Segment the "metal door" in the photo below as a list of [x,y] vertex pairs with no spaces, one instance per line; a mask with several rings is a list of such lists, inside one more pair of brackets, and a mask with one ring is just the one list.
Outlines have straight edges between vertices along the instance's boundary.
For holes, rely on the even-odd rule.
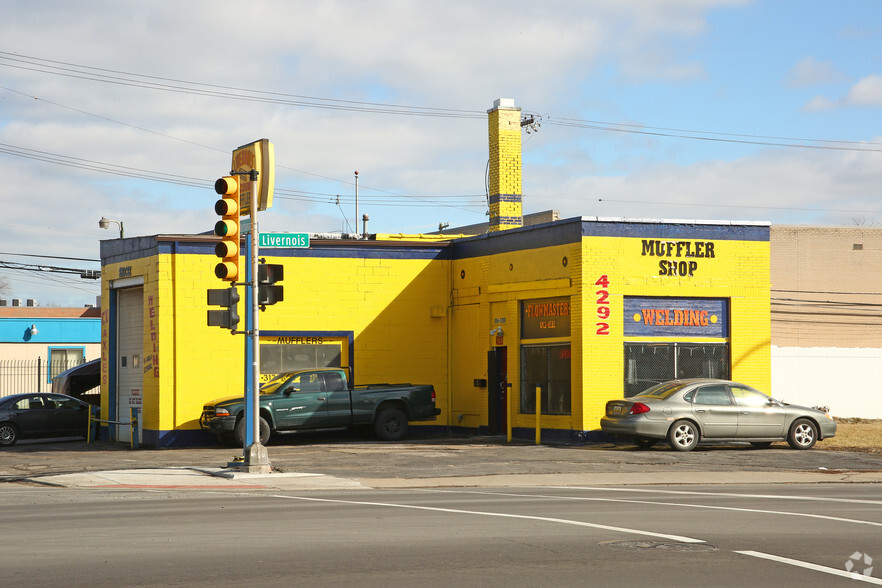
[[488,427],[491,434],[502,434],[507,432],[507,396],[508,392],[507,369],[507,347],[495,347],[488,352]]
[[[117,290],[117,333],[116,408],[115,421],[130,422],[132,408],[140,409],[142,405],[143,379],[143,369],[141,361],[143,356],[144,334],[143,299],[143,286]],[[131,437],[131,426],[127,425],[117,425],[115,440],[128,443]]]

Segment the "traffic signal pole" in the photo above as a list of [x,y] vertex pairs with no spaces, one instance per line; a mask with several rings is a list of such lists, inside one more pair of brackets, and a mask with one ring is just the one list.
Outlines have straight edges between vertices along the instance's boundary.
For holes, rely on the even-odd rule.
[[249,420],[246,427],[244,454],[243,471],[255,473],[270,473],[271,469],[266,448],[260,441],[259,409],[260,367],[259,311],[258,300],[258,250],[259,238],[258,207],[257,202],[252,202],[250,210],[251,220],[251,228],[249,246],[250,259],[246,260],[250,269],[249,289],[250,287],[250,307],[245,312],[250,312],[251,324],[247,334],[251,342],[250,398],[246,398],[246,416]]

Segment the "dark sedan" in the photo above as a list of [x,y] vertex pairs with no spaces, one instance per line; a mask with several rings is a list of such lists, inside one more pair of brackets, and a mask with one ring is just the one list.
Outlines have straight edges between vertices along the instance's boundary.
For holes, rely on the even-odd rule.
[[12,446],[20,439],[51,438],[79,436],[87,436],[89,404],[72,397],[60,394],[46,393],[35,393],[31,394],[18,394],[0,398],[0,446]]
[[711,379],[690,379],[662,382],[628,399],[607,401],[605,415],[601,420],[601,429],[606,433],[630,438],[639,446],[648,447],[665,438],[674,450],[689,451],[700,442],[746,441],[758,447],[767,447],[776,441],[787,441],[793,449],[810,449],[818,440],[835,436],[836,424],[827,413],[811,408],[791,405],[776,400],[748,386],[730,381]]

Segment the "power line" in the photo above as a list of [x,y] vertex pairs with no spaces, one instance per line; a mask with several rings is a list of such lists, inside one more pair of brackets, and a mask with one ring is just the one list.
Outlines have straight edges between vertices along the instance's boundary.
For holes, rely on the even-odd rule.
[[[204,83],[96,67],[0,51],[0,66],[112,84],[221,98],[325,109],[396,115],[474,119],[483,119],[486,115],[484,111],[406,105],[317,97]],[[553,116],[539,115],[548,124],[565,127],[695,140],[782,147],[873,152],[882,152],[882,148],[878,149],[866,146],[882,147],[882,143],[807,138],[671,128]]]
[[[811,149],[868,152],[882,152],[882,148],[838,146],[827,144],[815,144],[759,140],[764,136],[751,140],[708,136],[690,135],[658,131],[642,130],[614,126],[618,123],[611,123],[593,124],[587,121],[580,122],[575,119],[558,119],[548,118],[543,121],[551,125],[584,129],[626,133],[693,140],[766,146]],[[812,141],[818,143],[832,143],[878,145],[878,143],[865,143],[816,139],[792,139],[796,141]],[[707,135],[730,135],[748,137],[753,137],[753,135],[741,135],[700,131],[694,133],[703,133]]]
[[609,202],[631,204],[677,206],[702,207],[729,208],[775,210],[810,211],[817,212],[838,212],[855,213],[882,214],[882,210],[864,210],[842,209],[830,209],[795,207],[782,207],[751,205],[723,204],[693,203],[659,202],[630,200],[608,199],[598,198],[596,202]]
[[83,261],[99,263],[101,261],[97,259],[92,259],[71,257],[55,256],[32,254],[17,253],[5,252],[0,252],[0,255],[9,255],[21,257],[31,257],[51,259],[57,259],[77,261]]
[[324,109],[412,116],[473,119],[483,119],[486,115],[484,111],[402,105],[316,97],[211,84],[95,67],[0,51],[0,66],[117,85],[220,98]]
[[[716,135],[726,137],[733,137],[753,139],[763,139],[780,141],[824,143],[848,145],[874,145],[882,147],[882,143],[863,141],[837,140],[804,138],[779,136],[757,135],[711,131],[707,131],[660,127],[654,127],[645,125],[624,123],[614,123],[599,121],[568,118],[556,119],[564,122],[557,123],[554,118],[543,116],[543,121],[562,126],[595,125],[602,125],[602,130],[644,133],[649,133],[653,131],[665,131],[677,133],[688,133],[692,135]],[[669,136],[680,138],[701,138],[690,136],[674,134]]]

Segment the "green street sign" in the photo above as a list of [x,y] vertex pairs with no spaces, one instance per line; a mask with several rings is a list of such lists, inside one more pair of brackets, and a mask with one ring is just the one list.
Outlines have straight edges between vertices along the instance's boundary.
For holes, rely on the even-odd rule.
[[259,233],[259,247],[297,248],[309,248],[309,233]]

